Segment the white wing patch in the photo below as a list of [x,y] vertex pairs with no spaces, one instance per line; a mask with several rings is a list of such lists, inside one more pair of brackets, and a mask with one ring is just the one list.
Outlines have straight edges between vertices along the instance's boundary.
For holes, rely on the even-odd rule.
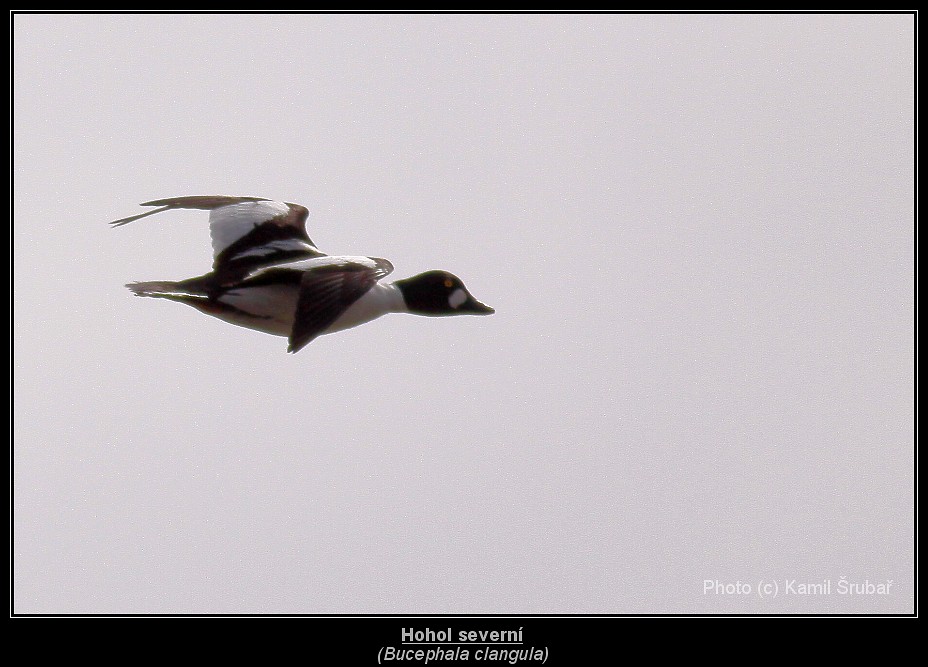
[[210,214],[210,231],[214,258],[218,256],[224,249],[253,230],[255,226],[279,216],[287,216],[291,210],[284,202],[268,201],[238,203],[213,209]]
[[247,277],[251,278],[269,270],[286,269],[302,271],[307,271],[324,267],[344,267],[350,265],[359,265],[369,269],[376,269],[378,265],[371,257],[355,256],[322,256],[307,259],[275,264],[257,269],[249,273]]
[[251,256],[259,257],[279,252],[302,251],[318,252],[318,249],[306,242],[298,239],[283,239],[285,240],[274,241],[234,255],[234,259]]

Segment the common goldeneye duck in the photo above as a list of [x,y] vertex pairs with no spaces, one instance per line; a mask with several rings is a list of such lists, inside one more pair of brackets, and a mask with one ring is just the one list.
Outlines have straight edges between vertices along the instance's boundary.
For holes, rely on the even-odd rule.
[[457,276],[445,271],[430,271],[391,283],[379,282],[394,270],[390,262],[381,258],[357,256],[330,256],[319,251],[304,229],[308,211],[300,205],[253,197],[199,196],[157,200],[141,204],[158,208],[109,223],[115,227],[171,209],[199,209],[211,211],[209,219],[214,259],[212,272],[188,280],[137,282],[126,285],[138,296],[163,298],[193,306],[200,311],[233,324],[289,338],[288,352],[297,352],[318,336],[357,326],[394,311],[428,316],[487,315],[496,311],[475,299]]

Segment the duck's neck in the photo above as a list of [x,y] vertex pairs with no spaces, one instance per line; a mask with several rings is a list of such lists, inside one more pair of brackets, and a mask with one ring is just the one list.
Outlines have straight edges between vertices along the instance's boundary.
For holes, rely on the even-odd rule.
[[381,283],[372,288],[380,291],[380,297],[388,308],[388,312],[407,313],[410,311],[401,289],[396,283]]

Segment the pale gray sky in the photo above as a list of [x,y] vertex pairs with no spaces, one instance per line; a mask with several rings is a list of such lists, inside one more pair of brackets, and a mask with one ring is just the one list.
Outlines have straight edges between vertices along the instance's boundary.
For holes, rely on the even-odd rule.
[[[913,18],[909,15],[335,15],[19,15],[14,16],[14,611],[94,613],[532,613],[911,612],[913,608],[914,273]],[[435,267],[452,271],[497,312],[493,317],[435,319],[393,315],[287,354],[285,340],[232,326],[177,304],[132,298],[124,282],[199,276],[212,261],[205,212],[172,212],[115,230],[106,225],[149,199],[194,194],[256,195],[303,203],[310,209],[309,233],[325,252],[388,257],[400,278]],[[893,584],[887,594],[840,594],[841,580]],[[705,581],[753,586],[748,595],[706,592]],[[786,585],[827,581],[831,593],[801,595]],[[758,596],[760,582],[779,584],[778,597]]]

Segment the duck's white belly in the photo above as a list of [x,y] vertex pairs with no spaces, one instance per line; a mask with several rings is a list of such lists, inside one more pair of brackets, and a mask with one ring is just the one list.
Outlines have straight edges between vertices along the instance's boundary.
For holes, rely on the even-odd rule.
[[[214,313],[216,317],[233,324],[275,335],[289,336],[293,328],[300,287],[296,285],[272,285],[232,289],[217,299],[236,308],[238,312]],[[406,305],[398,289],[392,285],[377,285],[348,307],[323,334],[341,331],[369,322],[389,312],[406,312]]]
[[275,335],[288,337],[292,331],[299,290],[298,285],[270,285],[272,286],[251,287],[231,290],[222,295],[218,300],[234,307],[241,312],[232,312],[216,313],[215,316],[230,323]]

